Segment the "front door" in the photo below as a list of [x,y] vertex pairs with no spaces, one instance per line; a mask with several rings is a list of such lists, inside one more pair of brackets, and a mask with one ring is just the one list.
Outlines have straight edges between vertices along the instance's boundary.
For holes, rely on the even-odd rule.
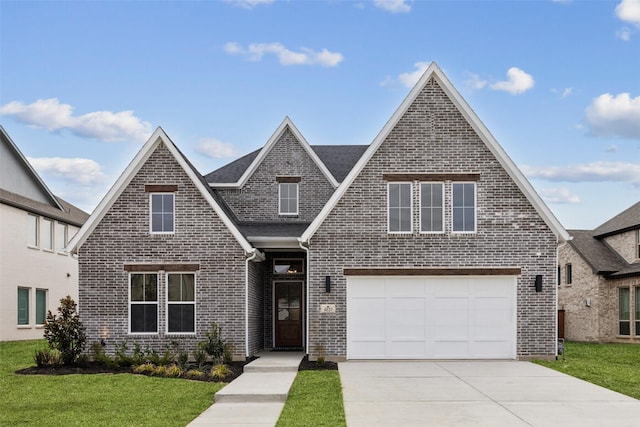
[[282,281],[274,283],[275,299],[275,323],[274,327],[275,331],[274,347],[279,347],[298,348],[302,347],[302,321],[303,317],[302,308],[302,282]]

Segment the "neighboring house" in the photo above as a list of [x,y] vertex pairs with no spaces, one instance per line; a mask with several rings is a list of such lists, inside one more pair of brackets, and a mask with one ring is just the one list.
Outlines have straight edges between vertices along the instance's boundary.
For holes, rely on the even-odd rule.
[[617,342],[633,342],[640,343],[640,201],[594,230],[572,230],[568,232],[574,238],[559,248],[558,281],[558,301],[560,312],[564,311],[564,330],[566,339],[580,341]]
[[556,355],[556,247],[569,237],[535,191],[435,63],[430,66],[370,146],[311,146],[287,117],[262,148],[202,177],[159,127],[148,140],[69,246],[78,253],[80,269],[80,312],[91,342],[104,340],[108,352],[124,341],[163,350],[173,339],[192,349],[214,322],[219,323],[237,358],[244,358],[264,349],[304,349],[313,360],[319,356],[334,360],[354,359],[513,358]]
[[48,309],[56,313],[60,299],[70,294],[77,302],[78,294],[78,259],[64,250],[68,242],[80,228],[89,215],[61,199],[53,195],[2,127],[0,127],[0,341],[43,338],[43,327]]

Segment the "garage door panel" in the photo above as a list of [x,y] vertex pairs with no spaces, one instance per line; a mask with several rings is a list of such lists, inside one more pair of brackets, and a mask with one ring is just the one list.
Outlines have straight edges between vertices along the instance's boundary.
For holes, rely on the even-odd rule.
[[516,277],[388,277],[382,278],[360,277],[348,277],[347,290],[347,358],[382,358],[405,359],[438,358],[515,358],[516,332],[515,308],[516,302]]

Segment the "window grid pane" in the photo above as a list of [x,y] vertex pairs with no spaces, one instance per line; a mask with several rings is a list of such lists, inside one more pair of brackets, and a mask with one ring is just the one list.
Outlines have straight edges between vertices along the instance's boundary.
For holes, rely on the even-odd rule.
[[151,194],[151,230],[155,233],[169,233],[174,232],[174,194]]
[[132,333],[157,333],[158,318],[158,306],[157,277],[156,273],[136,273],[130,275],[130,325]]
[[411,183],[390,183],[388,186],[388,210],[389,232],[411,232],[412,226],[411,191]]
[[475,183],[454,183],[452,187],[453,197],[452,209],[453,223],[453,232],[475,232],[475,220],[476,216],[475,207]]
[[443,232],[443,188],[442,184],[436,183],[423,183],[421,186],[421,231],[426,232]]
[[298,208],[298,183],[279,183],[279,192],[280,196],[279,205],[279,214],[297,214]]
[[168,294],[167,301],[167,331],[170,333],[191,333],[195,332],[195,275],[191,273],[173,273],[167,275]]

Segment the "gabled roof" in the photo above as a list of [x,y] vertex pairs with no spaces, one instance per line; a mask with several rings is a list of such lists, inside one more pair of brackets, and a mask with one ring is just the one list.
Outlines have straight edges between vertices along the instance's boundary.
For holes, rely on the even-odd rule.
[[81,227],[90,215],[73,205],[58,197],[55,198],[62,207],[62,209],[46,204],[34,200],[15,193],[0,189],[0,203],[4,204],[36,214],[51,218],[74,226]]
[[306,243],[313,236],[353,182],[363,169],[402,117],[407,111],[431,78],[435,79],[463,116],[500,163],[504,169],[531,203],[541,217],[561,242],[571,239],[569,235],[540,197],[522,173],[475,113],[454,87],[436,63],[432,62],[396,111],[385,125],[359,160],[334,193],[322,210],[302,236],[301,240]]
[[312,148],[331,172],[338,182],[342,182],[369,146],[367,145],[311,145]]
[[211,207],[224,223],[247,254],[252,253],[256,251],[246,239],[215,199],[210,188],[206,184],[201,176],[182,154],[162,129],[158,127],[136,155],[98,205],[88,220],[69,243],[67,250],[75,251],[84,243],[128,185],[159,145],[164,144],[189,177]]
[[[0,124],[0,141],[11,151],[12,151],[24,169],[28,176],[50,202],[52,206],[63,211],[65,210],[58,200],[30,164],[14,142],[2,126]],[[10,191],[12,190],[4,188],[5,190]],[[15,194],[15,191],[11,192]]]
[[640,229],[640,202],[638,202],[633,205],[604,223],[594,230],[594,236],[600,238],[616,234],[635,229]]
[[614,273],[623,269],[628,266],[627,262],[603,242],[594,237],[594,231],[586,230],[568,230],[569,233],[573,238],[568,242],[593,270],[594,274],[602,274],[604,275]]
[[[320,158],[292,122],[289,117],[285,118],[262,149],[254,156],[254,152],[249,154],[222,168],[207,175],[205,178],[209,185],[215,188],[241,188],[253,174],[261,163],[284,132],[289,129],[334,188],[338,187],[339,183]],[[241,170],[242,173],[236,180],[230,181],[236,177]],[[249,163],[248,168],[245,164]]]

